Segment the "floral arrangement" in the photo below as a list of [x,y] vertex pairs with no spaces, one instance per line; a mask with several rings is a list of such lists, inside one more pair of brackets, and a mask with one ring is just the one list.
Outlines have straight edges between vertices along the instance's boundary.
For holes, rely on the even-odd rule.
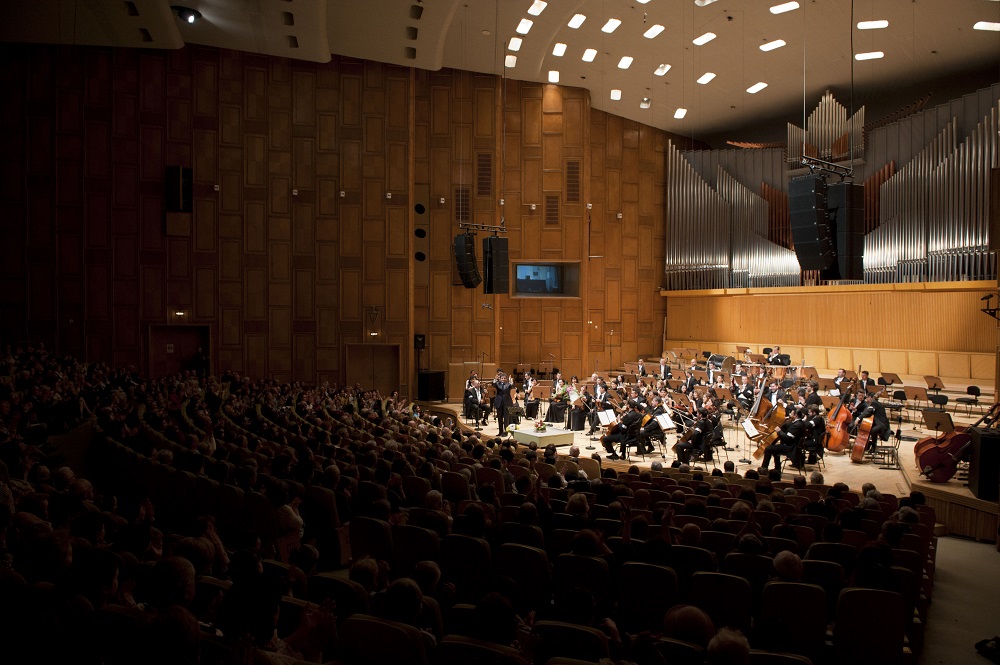
[[540,419],[533,422],[535,432],[545,432],[547,428],[547,423]]

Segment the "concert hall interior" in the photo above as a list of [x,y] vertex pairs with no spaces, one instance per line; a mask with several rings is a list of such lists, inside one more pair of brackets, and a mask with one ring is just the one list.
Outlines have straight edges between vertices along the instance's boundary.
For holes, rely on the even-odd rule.
[[[1000,541],[1000,288],[1000,2],[993,0],[740,0],[178,0],[39,0],[6,7],[0,40],[0,505],[0,585],[32,608],[85,595],[92,644],[61,609],[33,622],[0,608],[0,625],[15,626],[41,662],[79,655],[96,663],[179,661],[198,653],[206,665],[235,662],[244,653],[232,636],[276,572],[285,581],[274,640],[254,638],[260,655],[285,647],[299,660],[369,663],[547,662],[543,655],[638,662],[770,662],[764,652],[794,651],[806,662],[972,662],[990,624],[980,580],[934,573],[963,556],[988,571]],[[784,639],[764,612],[767,579],[789,582],[775,557],[784,546],[804,560],[837,560],[824,545],[840,545],[842,584],[822,588],[830,609],[814,642]],[[854,602],[905,615],[874,638],[857,638],[840,612]],[[585,596],[566,580],[595,577],[593,567],[570,568],[571,538],[596,531],[605,586],[589,583]],[[154,583],[189,570],[168,554],[195,561],[198,594],[182,601]],[[675,601],[700,607],[713,629],[701,642],[667,613]],[[713,602],[736,593],[720,572],[748,578],[746,617]],[[697,539],[725,526],[709,520],[748,497],[752,515],[727,516],[732,536]],[[674,595],[656,604],[631,588],[671,580]],[[702,569],[677,553],[725,539]],[[475,627],[502,623],[516,612],[518,643]],[[115,568],[115,590],[67,580]],[[418,621],[401,608],[416,592],[426,601]],[[840,588],[892,591],[891,596],[838,596]],[[57,627],[79,651],[40,639]],[[639,513],[648,541],[621,530]],[[758,556],[758,569],[737,568],[734,555]],[[736,550],[748,533],[763,550]],[[884,576],[854,575],[865,561]],[[592,619],[569,610],[593,603]]]

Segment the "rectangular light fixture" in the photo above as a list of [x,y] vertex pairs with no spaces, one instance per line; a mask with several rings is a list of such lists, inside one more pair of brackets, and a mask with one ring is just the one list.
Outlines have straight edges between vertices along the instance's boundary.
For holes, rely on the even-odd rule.
[[640,103],[640,109],[649,109],[651,105],[651,99],[647,97],[643,97]]
[[516,29],[517,34],[527,35],[533,25],[533,21],[525,18],[521,20]]
[[573,29],[578,29],[585,21],[587,17],[585,15],[577,13],[572,18],[568,23],[568,26]]
[[649,39],[652,39],[659,35],[665,29],[663,25],[655,24],[643,33],[643,36]]
[[674,115],[674,119],[681,119],[685,117],[688,110],[683,108],[679,108],[675,111]]
[[517,56],[508,54],[505,58],[505,68],[515,68],[517,60]]
[[1000,31],[1000,23],[997,22],[979,21],[974,24],[973,28],[977,30],[990,31]]
[[875,52],[859,53],[855,55],[855,59],[859,61],[878,59],[884,58],[884,53],[880,51],[873,51]]
[[760,91],[767,87],[768,84],[764,82],[759,82],[748,88],[747,87],[747,92],[751,94],[755,94]]
[[562,57],[565,53],[567,49],[567,45],[564,43],[556,43],[553,49],[552,54],[557,57]]
[[857,23],[857,29],[862,30],[883,29],[889,26],[888,20],[872,20],[868,21],[861,21]]
[[707,32],[691,41],[695,44],[699,46],[706,44],[716,38],[716,34],[711,32]]
[[665,63],[660,65],[654,70],[654,74],[658,76],[663,76],[671,69],[671,65]]
[[787,45],[785,41],[781,39],[777,39],[763,44],[759,47],[761,51],[768,52]]
[[548,73],[548,81],[551,83],[559,83],[559,71],[555,70],[550,70]]
[[621,20],[614,18],[610,18],[601,29],[603,33],[604,32],[609,34],[614,32],[621,24]]
[[716,76],[716,74],[712,72],[707,72],[697,79],[698,84],[706,84],[713,80]]
[[618,68],[623,69],[628,69],[631,65],[633,61],[633,57],[629,56],[623,56],[620,60],[618,64]]
[[610,92],[610,99],[614,101],[621,101],[622,91],[619,89],[612,89]]
[[596,57],[597,53],[596,49],[588,48],[583,52],[582,60],[586,62],[593,62]]
[[695,0],[695,4],[700,7],[708,6],[709,5],[717,1],[718,0]]
[[770,12],[773,14],[779,14],[794,10],[800,7],[799,3],[793,0],[793,1],[784,3],[770,7]]
[[651,1],[649,0],[636,0],[641,4],[646,4]]
[[509,42],[508,46],[508,50],[515,52],[519,50],[522,44],[522,39],[519,37],[512,37]]
[[534,1],[527,11],[532,15],[537,16],[541,14],[547,6],[547,2],[540,0],[534,0]]

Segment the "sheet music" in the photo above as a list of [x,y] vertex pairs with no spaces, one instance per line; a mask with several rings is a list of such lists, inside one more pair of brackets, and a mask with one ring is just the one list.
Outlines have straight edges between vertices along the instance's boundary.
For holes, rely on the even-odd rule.
[[742,422],[742,426],[747,434],[750,438],[754,438],[760,436],[760,433],[749,418]]
[[676,429],[676,426],[670,417],[666,412],[655,417],[656,422],[657,422],[661,429],[665,432],[671,431]]
[[597,413],[599,421],[602,426],[607,426],[611,424],[616,421],[617,415],[613,409],[609,409],[604,411],[600,411]]
[[835,388],[829,391],[829,396],[835,397],[839,397],[841,393],[840,393],[839,389]]
[[568,399],[569,403],[575,406],[582,406],[582,401],[580,404],[581,399],[581,395],[575,389],[570,389],[568,392]]

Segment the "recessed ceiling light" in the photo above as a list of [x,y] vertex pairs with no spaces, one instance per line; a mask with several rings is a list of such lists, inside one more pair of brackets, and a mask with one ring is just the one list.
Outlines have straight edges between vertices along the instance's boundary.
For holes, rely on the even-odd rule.
[[675,119],[680,119],[684,118],[688,110],[683,108],[679,108],[675,111],[674,116]]
[[711,41],[716,38],[716,34],[711,32],[707,32],[702,35],[692,40],[694,44],[700,46],[705,44]]
[[506,55],[505,60],[505,68],[512,68],[516,66],[517,56],[513,55]]
[[659,65],[653,73],[658,76],[662,76],[666,74],[670,69],[671,65],[663,63]]
[[587,17],[584,15],[579,13],[574,15],[568,23],[569,28],[577,29],[584,23]]
[[544,10],[547,6],[547,2],[540,0],[534,0],[534,1],[528,10],[527,10],[529,14],[536,16],[540,15]]
[[561,57],[565,54],[567,47],[566,43],[555,43],[552,54],[557,57]]
[[529,32],[533,25],[533,21],[526,19],[522,19],[516,28],[516,32],[520,34],[525,35]]
[[700,7],[703,7],[711,4],[717,1],[715,0],[695,0],[695,4]]
[[1000,31],[1000,23],[994,22],[980,21],[974,24],[973,28],[977,30],[990,31]]
[[610,99],[614,101],[621,101],[622,91],[619,89],[612,89],[610,92]]
[[621,20],[614,18],[610,18],[601,29],[603,33],[604,32],[609,34],[614,32],[621,24]]
[[748,88],[747,87],[747,92],[751,94],[755,94],[768,86],[768,84],[764,82],[759,82]]
[[629,56],[623,56],[620,60],[618,64],[618,68],[623,69],[628,69],[633,61],[633,57]]
[[596,49],[588,48],[583,52],[582,60],[586,62],[593,62],[595,58],[597,53]]
[[650,108],[651,104],[651,99],[647,97],[643,97],[640,103],[640,108],[642,109],[646,109]]
[[551,83],[559,83],[559,71],[555,70],[550,70],[548,73],[548,81]]
[[171,8],[181,20],[189,24],[193,24],[197,20],[201,18],[202,14],[198,11],[184,6],[174,5]]
[[704,85],[710,81],[715,78],[715,72],[706,72],[698,78],[698,83]]
[[883,29],[889,26],[888,20],[873,20],[869,21],[861,21],[857,23],[857,29],[862,30]]
[[794,10],[800,7],[799,3],[793,0],[793,1],[784,3],[770,7],[770,12],[773,14],[779,14]]
[[860,61],[876,59],[880,59],[884,57],[884,53],[880,51],[873,51],[875,52],[859,53],[855,55],[855,59]]
[[777,39],[767,43],[763,44],[759,47],[761,51],[767,52],[782,47],[786,45],[785,41],[781,39]]
[[663,25],[655,24],[643,33],[643,36],[649,39],[652,39],[659,35],[665,29]]
[[508,50],[515,52],[519,50],[522,44],[522,38],[518,37],[512,37],[509,42],[508,46]]

